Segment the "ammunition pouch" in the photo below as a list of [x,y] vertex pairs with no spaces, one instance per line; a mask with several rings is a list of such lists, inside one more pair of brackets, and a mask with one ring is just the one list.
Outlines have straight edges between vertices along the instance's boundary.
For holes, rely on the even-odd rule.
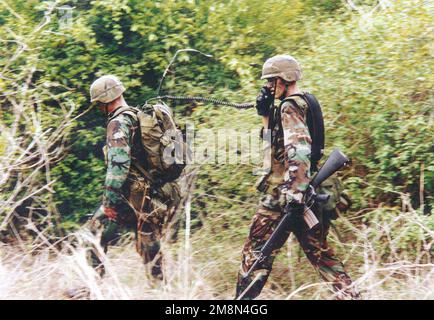
[[143,212],[148,204],[147,203],[149,195],[149,191],[150,187],[148,182],[144,178],[140,177],[136,177],[131,182],[129,186],[129,195],[128,200],[129,204],[133,207],[136,212]]
[[323,212],[324,216],[329,218],[330,220],[334,220],[338,218],[340,214],[345,212],[349,209],[351,205],[351,201],[348,195],[344,192],[342,183],[340,179],[334,174],[322,183],[320,187],[316,190],[317,194],[322,195],[328,195],[329,197],[328,201],[322,203],[318,203],[318,208]]

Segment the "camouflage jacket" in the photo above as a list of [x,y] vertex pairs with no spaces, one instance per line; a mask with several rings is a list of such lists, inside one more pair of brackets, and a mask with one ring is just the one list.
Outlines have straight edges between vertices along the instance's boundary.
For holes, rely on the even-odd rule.
[[292,96],[292,102],[286,101],[279,107],[273,108],[274,113],[271,118],[275,119],[271,124],[271,153],[266,154],[264,162],[264,167],[268,172],[260,181],[258,189],[265,193],[261,201],[264,206],[273,209],[279,209],[287,203],[293,202],[302,203],[304,193],[307,189],[310,179],[310,162],[311,144],[312,142],[306,122],[306,114],[308,106],[305,100],[298,96]]
[[106,153],[107,172],[105,182],[105,188],[103,196],[103,207],[116,208],[124,203],[128,195],[131,182],[136,180],[140,175],[131,164],[143,156],[137,153],[143,149],[139,147],[139,142],[138,125],[137,120],[124,112],[112,118],[116,110],[108,115],[107,135],[105,155]]

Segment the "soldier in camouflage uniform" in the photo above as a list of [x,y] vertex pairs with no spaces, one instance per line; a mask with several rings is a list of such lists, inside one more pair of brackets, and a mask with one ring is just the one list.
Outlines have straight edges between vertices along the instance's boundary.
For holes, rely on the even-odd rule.
[[[343,265],[335,256],[326,239],[330,223],[329,219],[320,219],[322,227],[314,227],[310,230],[303,218],[304,206],[303,197],[308,187],[311,176],[310,167],[311,139],[306,122],[306,113],[308,105],[304,98],[295,94],[300,93],[296,83],[301,77],[301,71],[298,63],[293,57],[286,55],[278,55],[267,60],[263,67],[261,79],[267,79],[267,84],[262,88],[257,100],[257,113],[263,117],[263,138],[271,132],[271,155],[264,160],[264,168],[266,173],[258,183],[258,190],[263,193],[259,206],[253,218],[249,235],[242,252],[242,261],[236,289],[236,297],[242,295],[242,299],[253,299],[259,295],[272,269],[273,262],[277,253],[287,240],[290,232],[294,233],[307,257],[323,280],[332,284],[334,291],[353,298],[358,298],[358,293],[353,290],[352,281],[345,271]],[[294,218],[288,231],[277,242],[271,255],[247,278],[242,278],[257,259],[257,254],[271,235],[282,217],[283,209],[287,204],[291,204]],[[280,107],[269,108],[273,103],[274,97],[281,100],[292,97],[290,101],[283,102]],[[259,279],[253,285],[249,286],[255,278]],[[273,124],[270,119],[276,119]]]
[[[101,246],[106,253],[108,246],[116,242],[124,229],[134,230],[136,235],[136,248],[144,263],[149,265],[153,276],[162,280],[162,255],[160,251],[160,240],[163,230],[174,210],[174,204],[161,196],[162,192],[153,192],[157,190],[139,168],[146,160],[146,156],[141,145],[138,120],[133,113],[128,111],[128,105],[123,97],[124,87],[120,81],[115,76],[109,75],[97,79],[90,88],[91,102],[98,102],[101,110],[105,111],[108,119],[106,144],[105,151],[107,170],[102,204],[90,221],[90,230],[99,237]],[[103,259],[104,254],[95,247],[90,252],[92,265],[102,276],[105,272]]]

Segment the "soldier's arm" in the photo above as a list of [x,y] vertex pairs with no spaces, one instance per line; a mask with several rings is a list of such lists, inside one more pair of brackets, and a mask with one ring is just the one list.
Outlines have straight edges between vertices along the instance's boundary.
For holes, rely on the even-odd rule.
[[281,116],[284,139],[284,146],[285,152],[284,156],[285,164],[285,169],[284,182],[281,190],[285,196],[286,203],[292,202],[299,203],[303,203],[303,196],[308,187],[310,179],[310,166],[311,140],[309,132],[305,119],[305,115],[307,106],[305,105],[298,106],[298,105],[288,101],[282,105]]
[[107,129],[107,169],[104,194],[103,199],[103,206],[106,208],[116,208],[122,201],[122,195],[121,190],[127,179],[131,163],[131,135],[132,133],[131,124],[128,117],[120,116],[109,122]]

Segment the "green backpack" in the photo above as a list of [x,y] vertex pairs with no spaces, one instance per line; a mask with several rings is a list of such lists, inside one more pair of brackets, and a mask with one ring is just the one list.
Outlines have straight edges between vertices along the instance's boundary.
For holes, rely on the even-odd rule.
[[174,120],[172,111],[166,104],[156,104],[154,105],[145,105],[140,109],[132,107],[122,107],[117,110],[109,120],[109,121],[122,113],[129,115],[138,121],[140,136],[140,141],[145,153],[146,163],[132,163],[151,183],[161,185],[176,180],[181,174],[186,165],[190,151],[187,144],[184,141],[182,133]]

